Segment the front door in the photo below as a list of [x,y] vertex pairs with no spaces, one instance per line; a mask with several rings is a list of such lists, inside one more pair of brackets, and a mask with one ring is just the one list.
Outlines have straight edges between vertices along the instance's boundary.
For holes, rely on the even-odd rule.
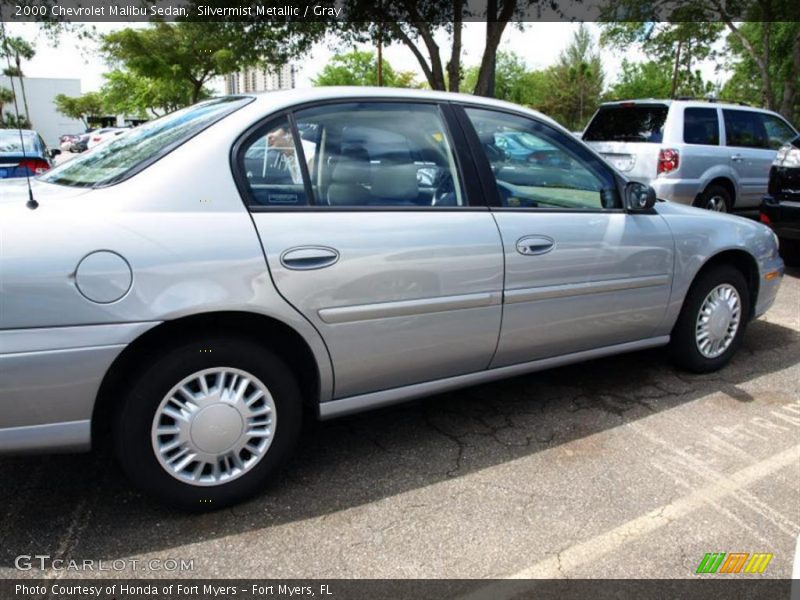
[[[461,121],[474,131],[473,146],[481,155],[484,178],[492,177],[497,196],[490,199],[503,242],[506,265],[503,320],[500,342],[492,366],[503,366],[653,337],[663,318],[669,297],[673,265],[673,238],[665,222],[657,215],[628,215],[623,210],[616,180],[608,166],[573,138],[540,121],[515,114],[467,107]],[[528,150],[509,154],[498,141],[511,138]]]
[[500,328],[503,267],[502,247],[495,222],[487,207],[470,206],[451,136],[438,104],[386,102],[349,102],[345,104],[325,104],[275,118],[247,139],[237,154],[240,173],[246,179],[247,197],[275,285],[281,294],[319,330],[329,349],[335,377],[334,397],[341,398],[486,369],[496,348]]

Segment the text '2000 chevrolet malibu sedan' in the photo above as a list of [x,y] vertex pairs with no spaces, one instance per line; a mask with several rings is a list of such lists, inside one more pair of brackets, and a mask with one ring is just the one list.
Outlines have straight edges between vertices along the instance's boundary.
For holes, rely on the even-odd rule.
[[627,181],[573,135],[542,115],[510,104],[475,97],[416,91],[325,88],[213,99],[158,119],[68,162],[32,182],[33,203],[24,181],[4,184],[0,206],[0,286],[0,450],[7,452],[84,450],[109,439],[129,477],[142,489],[183,508],[221,507],[252,494],[287,459],[299,434],[304,405],[329,418],[472,384],[591,358],[668,344],[678,366],[700,373],[722,368],[739,346],[747,323],[772,305],[784,270],[774,234],[758,222],[657,201],[651,188]]

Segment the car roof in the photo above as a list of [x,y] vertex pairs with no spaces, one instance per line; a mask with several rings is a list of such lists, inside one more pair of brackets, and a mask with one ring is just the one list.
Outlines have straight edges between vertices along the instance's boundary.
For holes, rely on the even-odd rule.
[[323,86],[314,88],[281,90],[256,93],[238,94],[234,96],[255,98],[256,103],[265,108],[288,108],[295,105],[319,101],[356,99],[390,99],[450,102],[458,102],[490,108],[498,108],[526,113],[564,129],[561,125],[551,118],[535,110],[505,101],[468,94],[404,88],[357,86]]
[[601,103],[600,107],[614,106],[624,104],[638,104],[647,105],[660,104],[668,106],[674,104],[689,107],[716,108],[716,107],[734,109],[755,111],[772,114],[777,114],[773,111],[744,104],[731,103],[712,100],[712,101],[700,99],[668,99],[647,98],[643,99],[631,99],[607,102]]

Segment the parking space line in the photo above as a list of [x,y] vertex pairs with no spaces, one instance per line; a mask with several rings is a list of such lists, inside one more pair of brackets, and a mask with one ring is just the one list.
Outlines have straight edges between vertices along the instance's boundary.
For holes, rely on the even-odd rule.
[[[728,476],[722,476],[719,480],[696,491],[652,510],[615,528],[567,548],[555,555],[508,576],[508,579],[562,578],[568,572],[580,566],[597,560],[601,557],[676,520],[740,490],[788,466],[796,465],[800,459],[800,443],[773,456],[748,466]],[[502,583],[485,587],[463,598],[466,599],[490,598],[498,600],[497,593],[514,595],[519,592]]]

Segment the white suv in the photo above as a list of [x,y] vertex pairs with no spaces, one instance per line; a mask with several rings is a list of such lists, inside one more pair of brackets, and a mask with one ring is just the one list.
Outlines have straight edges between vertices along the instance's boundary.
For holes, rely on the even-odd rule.
[[737,208],[756,208],[766,192],[770,167],[779,148],[797,135],[795,128],[779,115],[770,111],[738,105],[696,100],[661,100],[648,99],[606,103],[601,105],[584,132],[583,139],[630,179],[641,181],[654,187],[659,198],[724,212]]

